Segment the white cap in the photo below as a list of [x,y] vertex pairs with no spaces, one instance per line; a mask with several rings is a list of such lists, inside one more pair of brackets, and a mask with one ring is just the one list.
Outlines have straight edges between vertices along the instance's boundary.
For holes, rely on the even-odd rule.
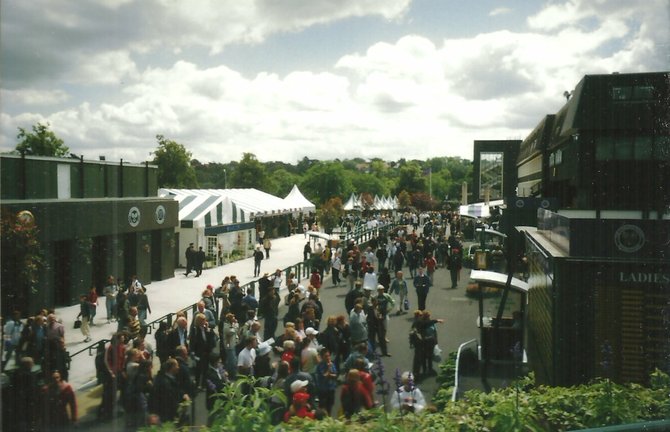
[[307,327],[309,328],[305,329],[305,334],[308,335],[317,335],[319,332],[312,327]]
[[297,380],[292,383],[291,382],[290,389],[292,393],[293,393],[297,392],[304,387],[307,387],[309,383],[307,380]]
[[268,343],[264,342],[260,344],[257,349],[258,351],[258,355],[261,356],[262,356],[270,352],[271,351],[271,347]]

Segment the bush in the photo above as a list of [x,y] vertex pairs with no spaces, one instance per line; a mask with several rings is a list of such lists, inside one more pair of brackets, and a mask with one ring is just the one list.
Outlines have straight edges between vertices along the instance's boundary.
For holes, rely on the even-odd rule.
[[[620,385],[605,379],[599,379],[590,384],[567,388],[563,387],[535,386],[533,374],[514,382],[511,386],[486,393],[478,391],[468,391],[462,400],[450,402],[455,354],[451,353],[448,358],[440,367],[440,388],[432,402],[438,407],[429,408],[418,414],[385,413],[380,409],[365,411],[349,420],[326,418],[322,420],[298,419],[276,426],[271,425],[269,408],[266,401],[276,392],[256,386],[248,396],[239,389],[249,381],[239,381],[230,386],[216,403],[211,430],[202,426],[201,431],[273,431],[346,432],[455,431],[562,431],[666,419],[670,418],[670,376],[658,370],[651,374],[650,387],[633,384]],[[174,426],[169,425],[151,431],[172,431]]]

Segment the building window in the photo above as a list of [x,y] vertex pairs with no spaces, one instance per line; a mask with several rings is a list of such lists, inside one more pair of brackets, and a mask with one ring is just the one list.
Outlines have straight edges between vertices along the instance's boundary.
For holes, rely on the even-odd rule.
[[636,136],[638,137],[600,137],[596,138],[596,161],[625,160],[664,160],[668,160],[670,152],[670,137]]
[[624,101],[629,100],[631,99],[632,89],[629,85],[625,87],[613,87],[612,90],[612,99],[615,101]]
[[639,85],[637,86],[621,86],[612,88],[612,100],[620,102],[625,101],[646,101],[653,100],[655,91],[654,87],[649,85]]
[[633,94],[632,96],[633,100],[649,100],[654,99],[654,86],[640,85],[642,86],[633,86]]
[[218,245],[216,236],[208,236],[206,237],[207,245],[206,250],[206,254],[209,259],[213,259],[216,257],[217,253],[217,249]]

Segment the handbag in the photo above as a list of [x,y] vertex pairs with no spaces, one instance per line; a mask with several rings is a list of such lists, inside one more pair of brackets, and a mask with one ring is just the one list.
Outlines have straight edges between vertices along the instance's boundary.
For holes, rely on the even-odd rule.
[[442,361],[442,351],[438,345],[436,343],[433,350],[433,361],[438,362],[438,363]]
[[408,311],[410,307],[409,300],[408,298],[405,298],[403,302],[403,307],[405,311]]
[[77,319],[76,321],[75,319],[74,325],[74,329],[77,329],[81,328],[82,322],[81,320]]

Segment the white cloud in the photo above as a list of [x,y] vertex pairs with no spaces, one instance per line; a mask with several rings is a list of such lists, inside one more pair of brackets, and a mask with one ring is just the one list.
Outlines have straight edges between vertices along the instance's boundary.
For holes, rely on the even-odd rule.
[[490,11],[488,15],[491,16],[506,15],[512,12],[512,9],[511,9],[507,7],[499,7]]

